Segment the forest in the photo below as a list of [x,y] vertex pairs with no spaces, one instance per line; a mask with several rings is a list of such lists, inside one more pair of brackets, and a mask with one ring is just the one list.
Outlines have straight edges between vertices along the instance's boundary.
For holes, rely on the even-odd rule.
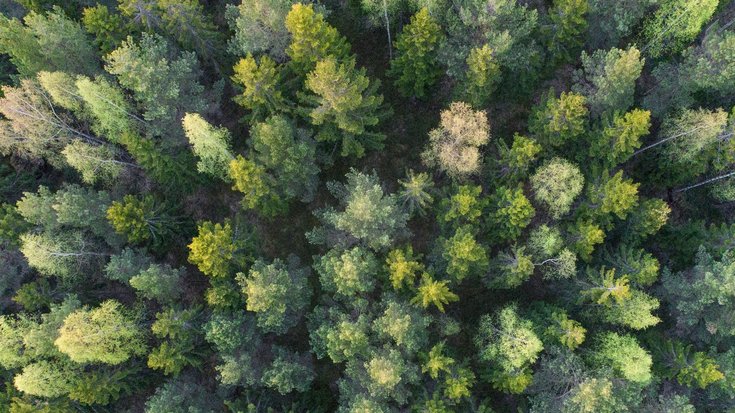
[[735,413],[735,0],[0,0],[0,413]]

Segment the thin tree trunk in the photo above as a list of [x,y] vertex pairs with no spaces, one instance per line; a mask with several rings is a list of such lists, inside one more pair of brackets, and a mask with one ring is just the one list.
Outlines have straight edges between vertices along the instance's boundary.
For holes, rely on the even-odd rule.
[[730,177],[735,175],[735,171],[733,171],[704,181],[699,183],[675,190],[674,193],[678,193],[685,192],[691,189],[706,185],[710,183]]
[[667,142],[680,137],[688,135],[702,129],[707,127],[699,127],[688,131],[680,133],[670,137],[665,138],[654,143],[644,147],[634,152],[631,156],[631,158],[647,150]]
[[389,19],[387,9],[387,0],[383,0],[384,12],[384,16],[386,24],[387,32],[388,43],[389,57],[392,61],[392,44]]

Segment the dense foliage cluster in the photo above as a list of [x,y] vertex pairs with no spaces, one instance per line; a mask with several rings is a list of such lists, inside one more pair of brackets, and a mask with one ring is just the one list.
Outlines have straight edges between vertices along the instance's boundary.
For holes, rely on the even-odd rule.
[[14,413],[279,413],[501,413],[735,412],[735,1],[711,0],[0,0],[0,411]]

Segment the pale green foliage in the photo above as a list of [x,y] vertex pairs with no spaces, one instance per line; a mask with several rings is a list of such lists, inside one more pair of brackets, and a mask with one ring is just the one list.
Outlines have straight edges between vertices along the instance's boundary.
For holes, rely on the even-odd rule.
[[564,413],[590,413],[615,412],[619,402],[614,395],[613,383],[608,379],[589,378],[578,384],[564,403]]
[[451,302],[455,302],[459,300],[458,296],[450,291],[448,285],[449,281],[436,281],[427,273],[423,273],[422,280],[420,286],[418,287],[417,294],[411,301],[411,303],[419,305],[424,308],[428,308],[432,304],[438,308],[442,312],[444,312],[444,306]]
[[144,354],[146,349],[143,332],[134,317],[118,301],[108,300],[91,310],[87,309],[78,310],[67,317],[59,330],[59,335],[55,342],[56,346],[72,360],[78,363],[97,362],[116,365],[126,361],[132,357]]
[[285,20],[285,27],[291,35],[291,42],[286,50],[286,54],[291,60],[291,64],[298,73],[306,74],[312,70],[318,62],[329,57],[339,60],[343,60],[347,58],[350,52],[350,47],[345,38],[340,35],[336,29],[328,24],[321,13],[315,12],[313,6],[298,3],[293,5]]
[[584,178],[576,165],[566,160],[559,158],[554,158],[543,165],[531,176],[530,180],[534,193],[535,199],[547,207],[552,218],[558,219],[567,214],[571,209],[573,202],[582,191],[584,184]]
[[82,114],[83,106],[83,102],[77,90],[75,77],[67,73],[59,71],[53,72],[41,71],[36,74],[37,81],[49,95],[54,104],[71,111],[78,115]]
[[577,269],[577,255],[568,248],[565,248],[560,251],[556,257],[550,258],[545,260],[540,263],[535,263],[535,265],[541,265],[544,279],[567,279],[576,275]]
[[371,23],[375,25],[390,23],[404,8],[405,4],[405,0],[360,0],[359,2],[362,9],[367,15]]
[[[367,149],[380,149],[384,138],[381,134],[369,131],[380,122],[383,95],[376,93],[380,84],[378,80],[371,81],[367,76],[365,68],[356,69],[354,58],[341,63],[331,56],[317,62],[314,69],[306,76],[305,87],[312,94],[305,97],[307,106],[311,108],[308,112],[309,119],[314,126],[322,126],[322,132],[316,136],[320,140],[331,141],[342,140],[341,155],[362,157]],[[341,133],[331,130],[335,126]]]
[[654,15],[649,18],[643,29],[643,39],[646,43],[646,50],[652,57],[656,58],[666,54],[679,52],[698,35],[700,31],[716,10],[719,0],[664,0]]
[[118,254],[111,256],[104,270],[107,278],[125,283],[129,282],[132,277],[147,269],[152,263],[152,258],[147,255],[145,251],[125,248]]
[[532,323],[519,317],[515,305],[508,305],[492,316],[484,315],[481,319],[477,334],[474,339],[478,352],[478,356],[481,361],[488,363],[493,372],[491,379],[496,388],[514,393],[521,393],[530,383],[530,374],[527,369],[537,358],[543,348],[543,344],[534,332]]
[[686,53],[686,60],[688,79],[693,82],[697,89],[711,91],[721,95],[727,95],[733,93],[735,80],[735,58],[733,52],[735,48],[735,32],[712,29],[703,39],[701,45]]
[[214,411],[217,405],[217,396],[207,392],[205,388],[184,378],[175,378],[166,382],[157,388],[155,393],[145,402],[145,413],[156,413],[160,412],[181,413],[202,413]]
[[143,297],[149,299],[155,299],[162,303],[167,303],[172,302],[178,298],[182,292],[180,288],[183,281],[183,269],[175,269],[166,264],[162,265],[155,264],[150,266],[136,275],[130,278],[129,282],[132,287],[137,290],[138,294]]
[[257,260],[250,269],[248,275],[239,272],[237,279],[246,297],[247,309],[256,313],[257,324],[263,331],[268,332],[284,333],[298,321],[308,301],[310,293],[306,277],[307,273],[304,269],[293,266],[289,269],[282,260],[275,259],[272,264],[267,264],[261,260]]
[[17,202],[17,210],[27,222],[42,228],[55,235],[62,236],[64,231],[54,231],[60,228],[71,228],[87,230],[96,235],[103,238],[110,235],[110,228],[105,219],[106,211],[111,202],[109,194],[105,191],[97,191],[93,189],[71,184],[63,187],[53,194],[44,186],[40,186],[37,193],[24,193],[23,198]]
[[559,98],[555,98],[551,89],[545,100],[539,106],[535,106],[529,120],[529,129],[539,140],[544,146],[559,147],[580,137],[585,131],[589,111],[586,106],[586,98],[580,94],[562,92]]
[[226,128],[213,126],[204,119],[199,114],[193,113],[187,113],[183,118],[182,122],[185,134],[188,139],[194,153],[199,159],[197,166],[198,171],[221,179],[226,179],[228,170],[229,164],[233,157],[230,147],[231,136],[229,132]]
[[84,77],[78,77],[75,84],[79,96],[84,102],[84,107],[91,115],[94,120],[93,129],[113,142],[123,141],[123,135],[132,132],[136,126],[133,121],[140,122],[139,118],[132,114],[131,106],[120,88],[103,77],[99,77],[94,80]]
[[[330,207],[320,212],[321,220],[328,226],[324,228],[317,228],[306,234],[312,242],[325,243],[330,237],[326,235],[335,229],[338,234],[347,235],[375,250],[380,250],[388,247],[401,235],[406,232],[406,222],[409,216],[399,208],[397,196],[393,195],[386,195],[380,185],[377,176],[373,174],[365,174],[352,170],[346,174],[347,181],[345,184],[333,183],[328,186],[333,194],[339,198],[344,209],[341,213]],[[337,244],[345,242],[338,240]]]
[[529,200],[525,197],[522,187],[511,189],[503,186],[498,188],[490,199],[491,211],[487,216],[492,230],[499,240],[513,240],[519,237],[523,230],[528,226],[535,215],[535,210]]
[[487,143],[490,138],[489,125],[485,111],[474,111],[471,106],[463,102],[453,102],[448,109],[441,112],[441,119],[439,128],[433,129],[429,134],[429,146],[421,156],[427,165],[437,167],[454,178],[464,178],[478,172],[481,162],[479,148]]
[[564,241],[558,228],[544,224],[532,230],[529,236],[527,244],[529,251],[535,259],[540,260],[546,259],[551,257],[558,253],[564,246]]
[[[369,394],[377,399],[392,398],[404,403],[408,395],[408,389],[406,386],[414,382],[417,376],[417,370],[415,366],[408,362],[401,352],[395,349],[385,349],[376,352],[361,366],[367,372],[366,377],[359,377],[363,376],[357,372],[358,380],[362,381]],[[347,365],[347,373],[350,374],[351,366]]]
[[[31,323],[24,323],[20,326],[23,333],[23,347],[21,352],[23,356],[33,360],[46,359],[66,359],[54,344],[54,340],[58,337],[58,331],[69,314],[73,313],[81,307],[81,304],[75,295],[68,295],[61,304],[50,304],[48,313],[43,314]],[[27,322],[31,320],[21,316],[21,320]]]
[[318,175],[320,171],[316,163],[315,145],[309,138],[305,130],[297,129],[293,123],[283,116],[272,116],[264,122],[255,124],[251,129],[251,142],[254,152],[253,156],[255,160],[273,174],[276,179],[279,188],[289,198],[299,197],[305,202],[309,202],[313,199],[318,181]]
[[397,55],[391,62],[389,74],[396,79],[395,84],[405,96],[425,97],[427,89],[433,85],[441,74],[437,53],[439,44],[443,36],[441,28],[426,8],[423,8],[412,17],[409,24],[404,27],[395,44]]
[[660,167],[666,171],[673,183],[682,183],[688,181],[707,170],[711,161],[715,161],[723,158],[723,148],[728,147],[722,143],[727,138],[728,113],[721,109],[714,110],[700,109],[693,110],[689,109],[668,117],[664,120],[659,131],[659,139],[656,143],[662,143],[661,152]]
[[660,323],[661,319],[652,313],[661,305],[656,298],[652,297],[645,293],[637,290],[632,290],[629,297],[621,302],[617,302],[606,308],[600,310],[601,318],[606,322],[613,324],[620,325],[636,330],[642,330]]
[[160,31],[170,38],[174,39],[185,48],[194,48],[202,57],[211,57],[217,45],[216,41],[217,35],[216,29],[210,17],[206,15],[198,0],[158,0],[143,2],[136,0],[119,0],[118,10],[134,24],[146,32]]
[[245,56],[252,53],[266,53],[275,60],[281,62],[286,59],[285,50],[290,40],[289,34],[284,24],[286,16],[295,0],[242,0],[239,5],[227,5],[227,19],[229,24],[234,31],[234,36],[229,40],[228,49],[231,54],[238,56]]
[[369,348],[369,336],[370,322],[366,316],[356,314],[348,315],[340,312],[334,307],[328,309],[318,306],[310,316],[310,340],[313,350],[317,357],[322,358],[328,356],[334,363],[338,363],[366,355]]
[[91,75],[99,72],[98,66],[99,62],[95,48],[79,24],[66,16],[58,7],[47,13],[40,13],[32,12],[25,16],[23,24],[18,20],[0,16],[0,53],[8,54],[12,62],[23,77],[31,77],[41,70],[56,71]]
[[181,122],[184,113],[201,113],[208,107],[204,97],[204,88],[198,81],[199,69],[196,57],[192,52],[173,53],[172,48],[164,38],[145,33],[137,43],[130,37],[106,57],[106,70],[116,76],[122,86],[132,91],[136,99],[144,109],[143,116],[147,122],[146,127],[151,133],[174,139],[169,144],[181,143],[183,134]]
[[98,261],[99,257],[106,255],[96,251],[93,246],[88,246],[83,234],[78,231],[61,231],[55,234],[49,233],[43,233],[39,234],[27,233],[20,236],[21,244],[20,250],[27,260],[29,265],[35,268],[41,273],[47,275],[52,275],[62,278],[71,278],[79,276],[84,273],[83,269]]
[[636,82],[642,71],[645,59],[641,58],[639,50],[633,46],[626,50],[614,48],[606,52],[599,50],[589,55],[584,51],[581,56],[583,69],[575,73],[576,80],[572,90],[586,97],[586,102],[592,115],[599,116],[605,113],[609,114],[627,111],[633,104]]
[[64,147],[62,151],[66,163],[78,171],[83,181],[88,184],[93,185],[98,182],[106,184],[114,183],[126,168],[133,165],[116,159],[118,152],[110,146],[104,145],[95,146],[79,141],[74,141]]
[[493,316],[484,315],[481,320],[475,342],[479,352],[478,356],[482,361],[492,363],[499,368],[510,371],[524,367],[534,362],[543,348],[543,344],[533,331],[533,326],[531,322],[519,317],[515,306],[511,305],[503,308]]
[[493,52],[501,69],[504,80],[525,87],[536,77],[541,61],[541,50],[535,39],[535,34],[539,26],[538,12],[535,8],[524,5],[514,0],[493,1],[492,7],[487,7],[488,3],[483,0],[468,0],[450,7],[447,3],[436,6],[438,13],[445,13],[446,27],[448,38],[441,46],[441,58],[448,66],[447,74],[456,79],[463,79],[467,69],[467,60],[472,48],[488,46]]
[[603,366],[607,366],[613,369],[616,375],[632,382],[644,384],[649,382],[652,377],[651,369],[652,363],[652,359],[650,354],[646,350],[642,348],[634,337],[629,335],[619,335],[613,332],[607,332],[599,335],[596,350],[591,356],[593,361],[597,364]]
[[588,0],[589,6],[588,20],[590,27],[588,34],[589,38],[587,43],[593,46],[593,49],[599,49],[611,47],[619,44],[621,39],[630,35],[634,28],[646,15],[647,9],[651,6],[656,4],[660,0]]
[[32,322],[24,317],[17,317],[8,315],[0,316],[0,366],[7,370],[18,368],[24,366],[28,361],[28,354],[24,354],[24,338],[32,326]]
[[51,103],[51,98],[36,80],[28,79],[22,79],[18,87],[2,86],[2,96],[0,100],[0,113],[6,118],[0,122],[0,153],[6,155],[14,154],[24,158],[39,159],[45,159],[55,166],[63,165],[60,153],[63,147],[72,140],[79,139],[91,143],[101,143],[98,139],[82,132],[72,126],[72,119],[64,113],[57,110]]
[[458,228],[452,237],[443,242],[443,250],[442,257],[446,260],[447,264],[446,272],[456,280],[460,281],[469,275],[481,275],[486,271],[489,264],[486,251],[483,246],[476,241],[474,233],[471,227],[467,225]]

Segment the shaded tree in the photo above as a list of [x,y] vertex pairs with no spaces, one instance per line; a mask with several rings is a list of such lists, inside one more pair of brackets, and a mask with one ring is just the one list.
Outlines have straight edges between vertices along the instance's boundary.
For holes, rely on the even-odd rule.
[[576,80],[572,90],[585,96],[591,114],[598,116],[605,113],[609,114],[626,111],[632,106],[635,92],[636,81],[641,74],[645,59],[640,57],[640,51],[633,46],[625,50],[614,48],[606,52],[598,50],[589,56],[585,51],[581,54],[582,69],[575,72]]
[[239,272],[237,280],[246,296],[247,310],[255,312],[258,326],[266,332],[284,333],[298,322],[308,302],[310,293],[307,281],[308,271],[302,268],[298,268],[296,261],[287,266],[283,261],[276,259],[271,265],[261,260],[256,260],[247,275]]

